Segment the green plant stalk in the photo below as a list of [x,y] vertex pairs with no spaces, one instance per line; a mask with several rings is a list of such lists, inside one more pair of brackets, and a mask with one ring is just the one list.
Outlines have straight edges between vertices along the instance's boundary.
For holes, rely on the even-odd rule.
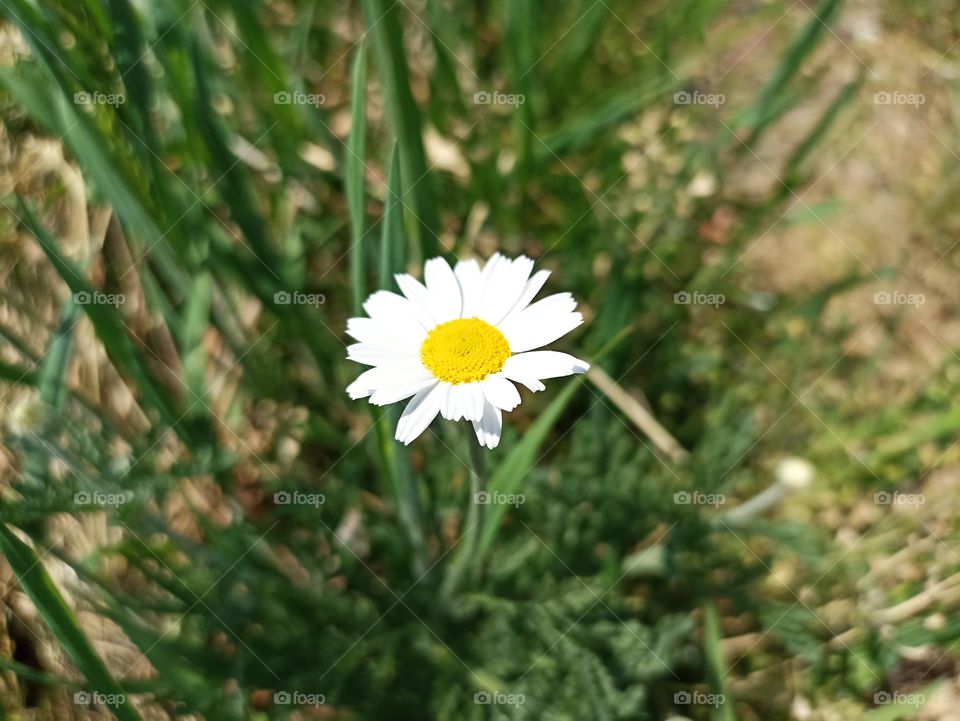
[[[537,454],[554,426],[579,389],[584,385],[583,379],[574,378],[557,394],[528,429],[522,439],[512,447],[506,456],[490,473],[488,483],[489,489],[494,492],[509,494],[518,492],[526,475],[538,461]],[[483,527],[479,532],[479,545],[475,553],[477,560],[473,562],[479,566],[495,540],[500,527],[500,522],[507,509],[507,504],[492,504],[484,520]],[[608,341],[594,354],[588,358],[595,365],[614,350],[637,329],[633,326],[627,326]],[[456,550],[450,564],[451,568],[467,562],[466,557],[472,555],[469,548],[463,547]]]
[[415,575],[419,576],[426,569],[424,536],[421,523],[420,500],[416,478],[410,464],[407,449],[394,440],[391,431],[398,421],[399,409],[384,409],[374,408],[373,412],[379,453],[383,467],[384,475],[391,487],[397,506],[397,510],[400,522],[406,533],[412,551],[412,566]]
[[727,672],[727,668],[722,648],[720,623],[716,609],[712,603],[707,603],[704,608],[704,648],[707,665],[708,677],[712,684],[715,692],[723,696],[723,701],[717,705],[712,714],[713,721],[736,721],[728,686],[724,682]]
[[486,504],[480,501],[481,494],[486,494],[487,488],[486,463],[483,450],[477,441],[471,424],[463,423],[470,457],[470,494],[461,538],[464,542],[462,551],[451,564],[443,584],[443,592],[449,596],[456,592],[465,578],[469,580],[477,574],[482,559],[480,542],[486,517],[485,508]]

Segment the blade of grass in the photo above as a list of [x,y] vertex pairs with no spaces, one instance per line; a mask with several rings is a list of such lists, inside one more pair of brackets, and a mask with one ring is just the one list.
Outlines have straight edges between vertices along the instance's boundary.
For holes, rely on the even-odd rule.
[[[378,449],[382,466],[395,498],[401,523],[405,530],[412,549],[414,574],[422,574],[425,567],[425,544],[421,516],[421,500],[417,481],[410,461],[408,449],[394,440],[392,432],[399,420],[401,408],[396,405],[386,409],[374,409]],[[392,281],[393,273],[403,269],[405,254],[405,235],[401,217],[402,209],[400,199],[402,171],[398,148],[395,143],[392,153],[388,177],[388,190],[381,230],[379,275],[381,287],[389,287]]]
[[132,703],[127,703],[121,686],[113,677],[83,632],[69,607],[43,567],[41,560],[33,549],[22,541],[6,524],[0,524],[0,549],[16,575],[20,584],[77,667],[85,676],[94,691],[104,695],[108,701],[114,699],[120,702],[107,704],[121,721],[141,721]]
[[[127,374],[135,381],[151,408],[157,409],[164,424],[175,429],[184,441],[190,445],[191,439],[178,426],[179,415],[175,413],[166,395],[154,381],[149,371],[138,355],[135,348],[120,319],[114,315],[115,311],[111,306],[91,302],[83,307],[111,361],[118,369]],[[92,294],[96,290],[82,278],[78,269],[56,251],[56,242],[43,227],[23,198],[18,198],[20,211],[28,230],[35,236],[50,262],[74,295],[79,293]]]
[[712,603],[707,603],[704,609],[704,646],[708,675],[715,693],[721,695],[722,701],[716,705],[712,715],[713,721],[736,721],[728,686],[724,682],[727,672],[727,668],[722,649],[720,625],[716,608]]
[[[842,0],[822,0],[813,11],[813,15],[792,43],[770,78],[760,91],[756,101],[741,120],[741,124],[752,129],[745,146],[738,148],[737,152],[742,153],[755,144],[763,132],[784,109],[779,101],[781,96],[787,88],[792,78],[796,75],[804,61],[817,46],[840,8]],[[770,108],[780,107],[777,113],[772,113]]]
[[404,50],[403,33],[399,15],[402,4],[388,0],[363,0],[364,13],[369,32],[373,36],[377,57],[381,88],[386,100],[387,113],[400,151],[402,196],[413,217],[404,223],[410,232],[415,261],[419,262],[438,254],[436,213],[431,182],[427,169],[421,133],[421,118],[419,109],[410,90],[408,66]]
[[351,224],[351,237],[350,258],[353,310],[356,315],[360,314],[362,302],[365,297],[365,256],[363,243],[365,220],[365,202],[364,171],[366,119],[365,111],[366,45],[361,41],[357,48],[352,70],[351,89],[351,124],[347,150],[345,188]]
[[785,184],[792,187],[799,182],[797,176],[804,161],[822,140],[835,121],[842,109],[848,105],[855,97],[862,84],[864,79],[862,75],[858,79],[846,84],[823,113],[814,127],[801,141],[791,154],[785,165],[785,169],[781,176],[786,179]]

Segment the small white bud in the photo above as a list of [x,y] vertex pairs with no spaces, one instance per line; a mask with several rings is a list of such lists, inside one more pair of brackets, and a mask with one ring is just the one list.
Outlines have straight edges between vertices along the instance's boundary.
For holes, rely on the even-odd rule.
[[778,462],[775,473],[776,478],[779,483],[794,490],[802,490],[810,487],[815,475],[815,468],[809,461],[798,457],[788,457]]

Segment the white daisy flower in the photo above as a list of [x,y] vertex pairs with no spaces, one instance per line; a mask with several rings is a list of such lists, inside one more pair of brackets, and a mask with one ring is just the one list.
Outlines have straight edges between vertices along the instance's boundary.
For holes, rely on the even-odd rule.
[[524,256],[512,260],[496,253],[482,268],[475,260],[459,261],[453,271],[443,258],[427,260],[424,270],[425,286],[408,274],[396,274],[396,281],[403,295],[381,290],[372,294],[362,306],[370,317],[349,319],[346,332],[359,342],[348,347],[348,358],[371,367],[346,389],[351,399],[369,398],[372,405],[385,405],[412,397],[398,422],[395,437],[406,445],[419,436],[438,414],[451,421],[470,420],[481,446],[496,448],[501,437],[502,411],[511,411],[522,402],[514,381],[535,392],[545,388],[541,380],[585,372],[590,365],[568,354],[538,349],[560,338],[584,322],[571,293],[559,293],[530,304],[549,276],[549,270],[532,273],[534,261]]

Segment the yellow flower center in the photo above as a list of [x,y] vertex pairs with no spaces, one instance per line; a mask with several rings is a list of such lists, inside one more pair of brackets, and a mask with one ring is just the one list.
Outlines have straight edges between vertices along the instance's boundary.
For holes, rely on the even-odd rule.
[[449,321],[436,326],[428,335],[421,346],[420,355],[425,366],[439,379],[454,384],[459,384],[482,380],[490,374],[500,371],[511,353],[507,339],[497,328],[478,318],[463,318]]

